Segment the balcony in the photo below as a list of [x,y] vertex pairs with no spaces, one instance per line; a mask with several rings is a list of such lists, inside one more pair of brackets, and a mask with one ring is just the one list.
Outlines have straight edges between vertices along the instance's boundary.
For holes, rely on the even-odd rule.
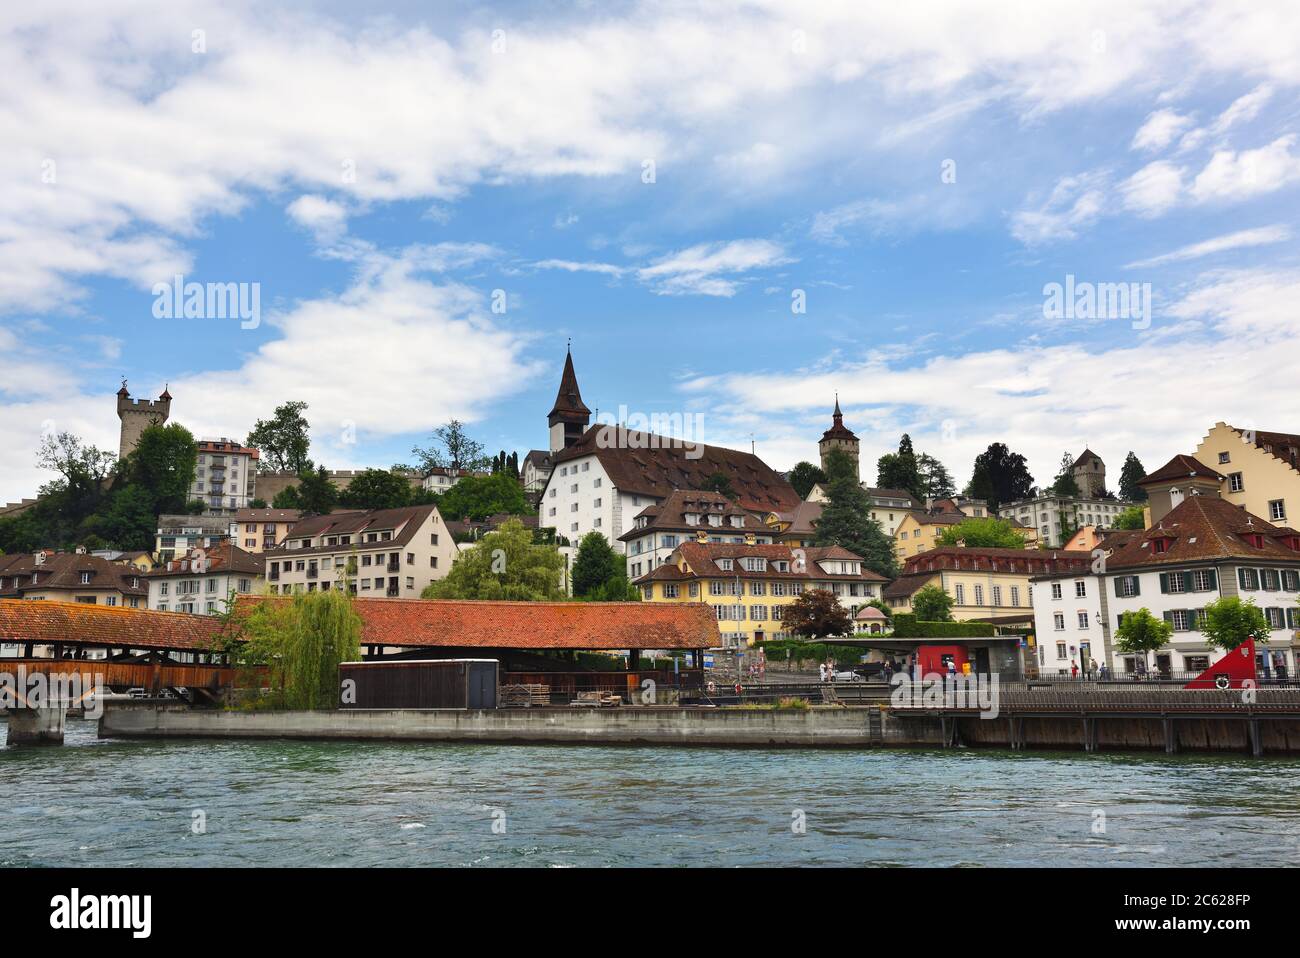
[[400,596],[400,588],[396,585],[389,585],[386,590],[386,596],[391,598]]
[[318,566],[312,564],[307,567],[306,573],[306,577],[311,580],[314,580],[318,578]]
[[278,581],[280,578],[280,573],[278,569],[277,570],[273,570],[269,573],[268,577],[270,581]]
[[388,572],[400,572],[400,560],[396,559],[390,559],[386,567]]

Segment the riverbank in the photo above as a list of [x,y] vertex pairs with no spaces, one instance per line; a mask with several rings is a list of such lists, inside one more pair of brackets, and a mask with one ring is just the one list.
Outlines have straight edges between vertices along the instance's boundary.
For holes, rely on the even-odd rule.
[[514,744],[658,745],[746,748],[928,748],[950,746],[1134,751],[1151,750],[1300,755],[1300,722],[1279,718],[1238,719],[1189,716],[1132,716],[1082,719],[1059,717],[985,719],[924,714],[899,714],[876,707],[814,706],[806,709],[637,707],[580,709],[562,707],[500,710],[356,710],[276,712],[200,710],[178,705],[113,704],[106,708],[98,729],[101,738],[198,738],[421,741]]

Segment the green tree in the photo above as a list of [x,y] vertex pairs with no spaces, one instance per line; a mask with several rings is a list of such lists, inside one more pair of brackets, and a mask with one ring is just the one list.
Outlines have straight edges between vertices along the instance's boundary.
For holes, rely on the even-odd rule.
[[305,513],[320,515],[329,514],[338,505],[339,492],[330,480],[328,470],[323,465],[298,474],[299,481],[297,485],[286,487],[273,498],[273,507],[279,509],[295,509]]
[[1063,456],[1058,472],[1050,489],[1054,495],[1073,498],[1078,498],[1081,493],[1076,479],[1073,473],[1074,457],[1067,451]]
[[458,520],[469,519],[481,521],[494,514],[525,515],[532,514],[521,485],[517,480],[504,473],[485,476],[465,476],[438,498],[439,510],[445,520]]
[[1145,519],[1143,506],[1131,506],[1120,512],[1116,517],[1113,528],[1120,530],[1140,530],[1145,528]]
[[189,492],[194,481],[198,450],[197,444],[188,429],[178,423],[172,423],[165,425],[152,425],[143,430],[136,447],[128,457],[124,467],[126,483],[141,487],[150,498],[155,515],[166,513],[184,513],[190,501]]
[[801,499],[806,499],[814,485],[826,482],[828,477],[821,468],[807,461],[801,461],[795,465],[788,475],[789,482]]
[[433,442],[428,448],[413,447],[412,452],[421,470],[426,474],[436,468],[443,468],[455,470],[479,471],[489,468],[491,461],[484,453],[484,446],[469,436],[462,422],[453,419],[443,426],[436,428],[432,436]]
[[920,589],[913,595],[911,605],[913,613],[918,621],[933,622],[946,622],[952,620],[951,610],[953,605],[953,597],[938,585],[926,585]]
[[1261,643],[1268,643],[1270,636],[1270,628],[1264,613],[1255,604],[1254,600],[1244,601],[1238,596],[1225,596],[1205,606],[1205,622],[1200,629],[1208,646],[1224,651],[1231,651],[1249,639]]
[[352,598],[343,589],[294,594],[291,599],[267,599],[255,604],[238,626],[238,655],[244,664],[268,666],[272,702],[289,709],[334,709],[340,702],[339,663],[359,660],[362,621],[355,609]]
[[821,589],[812,589],[804,592],[784,608],[782,624],[786,630],[811,638],[833,635],[844,635],[852,632],[853,626],[850,616],[832,592]]
[[[575,596],[584,597],[603,588],[612,580],[621,578],[626,580],[626,561],[613,548],[605,536],[593,530],[581,539],[571,572],[572,589]],[[624,596],[627,591],[624,587],[621,591]]]
[[905,434],[901,437],[898,452],[882,455],[877,464],[877,483],[878,487],[905,490],[914,497],[923,500],[926,495],[919,464],[909,435]]
[[88,520],[85,527],[88,533],[99,536],[113,548],[126,551],[139,550],[153,551],[159,514],[155,509],[153,498],[142,485],[129,485],[116,491],[106,509]]
[[1028,471],[1025,456],[1011,452],[1004,443],[993,443],[976,458],[971,479],[966,494],[986,502],[990,510],[996,511],[1000,505],[1029,497],[1034,485],[1033,477]]
[[1142,464],[1133,451],[1129,451],[1122,468],[1119,483],[1119,496],[1122,500],[1132,502],[1144,502],[1148,498],[1146,490],[1138,484],[1145,477],[1146,472]]
[[893,544],[872,516],[870,498],[857,480],[851,459],[842,450],[834,449],[827,457],[827,472],[830,478],[827,487],[827,501],[815,529],[815,543],[819,546],[840,546],[862,558],[866,568],[892,579],[897,572]]
[[993,548],[1020,549],[1024,548],[1024,538],[1007,519],[987,518],[972,518],[946,528],[937,541],[938,546],[956,546],[960,543],[969,548]]
[[921,485],[921,501],[950,498],[956,495],[957,490],[951,475],[944,465],[935,457],[923,453],[917,456],[917,464]]
[[433,583],[424,590],[422,597],[436,599],[479,599],[533,601],[557,601],[567,598],[562,587],[565,560],[554,546],[533,545],[533,534],[516,519],[510,519],[459,556],[446,578]]
[[712,474],[703,481],[701,490],[720,494],[734,502],[737,497],[729,476],[719,471]]
[[291,401],[277,406],[270,420],[259,419],[245,441],[246,445],[260,450],[259,471],[286,471],[301,475],[313,466],[308,456],[310,447],[309,424],[302,413],[309,407],[305,401]]
[[1128,655],[1140,655],[1145,665],[1147,652],[1155,652],[1167,644],[1173,632],[1172,624],[1152,615],[1149,609],[1144,607],[1136,611],[1124,614],[1117,629],[1115,646],[1118,652]]
[[407,478],[389,471],[369,468],[353,478],[348,487],[339,494],[338,505],[342,507],[369,510],[398,508],[411,504],[413,488]]
[[69,503],[76,506],[83,516],[92,512],[103,494],[107,480],[117,460],[116,455],[109,451],[83,445],[79,437],[67,432],[43,435],[37,454],[37,467],[57,472],[61,475],[69,496]]

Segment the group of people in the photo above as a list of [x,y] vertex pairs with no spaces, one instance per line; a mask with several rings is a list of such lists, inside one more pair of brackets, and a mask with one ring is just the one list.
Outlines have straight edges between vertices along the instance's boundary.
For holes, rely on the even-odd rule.
[[[1099,665],[1095,659],[1091,659],[1088,664],[1085,674],[1086,679],[1090,681],[1096,676],[1104,681],[1109,677],[1109,669],[1107,665],[1103,664]],[[1080,670],[1078,662],[1071,661],[1071,677],[1078,679]]]

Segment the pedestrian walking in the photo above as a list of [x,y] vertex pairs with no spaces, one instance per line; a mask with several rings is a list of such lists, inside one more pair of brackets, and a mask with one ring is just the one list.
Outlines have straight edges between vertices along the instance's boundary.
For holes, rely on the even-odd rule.
[[1072,660],[1071,667],[1071,676],[1073,679],[1077,679],[1079,671],[1078,663],[1073,661]]

